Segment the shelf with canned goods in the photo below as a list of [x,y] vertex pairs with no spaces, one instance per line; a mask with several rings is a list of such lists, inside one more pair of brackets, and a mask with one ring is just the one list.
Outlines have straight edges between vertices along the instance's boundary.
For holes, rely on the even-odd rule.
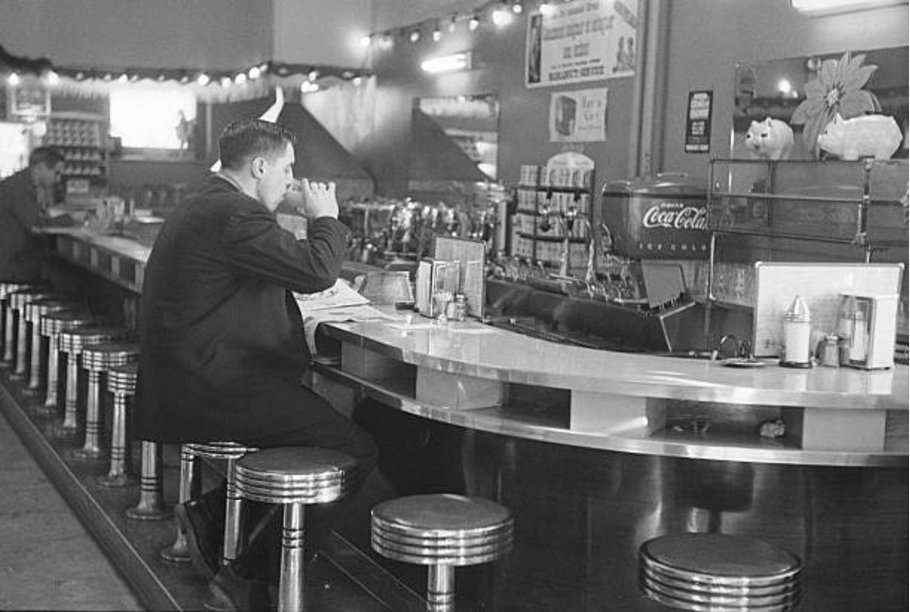
[[517,198],[515,214],[511,217],[512,229],[511,255],[541,261],[547,266],[559,266],[566,269],[566,261],[585,261],[584,246],[590,241],[593,205],[594,161],[583,155],[570,152],[552,156],[544,166],[522,165],[516,193]]

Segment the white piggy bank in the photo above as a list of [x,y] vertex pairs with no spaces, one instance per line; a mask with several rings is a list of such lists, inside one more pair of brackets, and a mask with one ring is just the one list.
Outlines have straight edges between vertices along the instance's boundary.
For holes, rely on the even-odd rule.
[[867,115],[845,120],[838,114],[818,137],[818,144],[820,148],[845,160],[856,160],[862,157],[872,156],[878,159],[888,159],[899,147],[903,137],[901,131],[893,117],[878,115]]
[[750,127],[745,136],[745,146],[753,153],[754,157],[775,160],[787,160],[794,142],[793,131],[788,124],[780,120],[768,117],[763,121],[752,121]]

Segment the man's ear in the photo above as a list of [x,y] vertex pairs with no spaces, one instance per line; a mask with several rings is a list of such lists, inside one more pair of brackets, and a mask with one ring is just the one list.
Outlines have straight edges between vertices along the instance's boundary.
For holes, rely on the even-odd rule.
[[267,161],[264,157],[257,156],[252,159],[250,167],[253,178],[259,179],[265,174]]

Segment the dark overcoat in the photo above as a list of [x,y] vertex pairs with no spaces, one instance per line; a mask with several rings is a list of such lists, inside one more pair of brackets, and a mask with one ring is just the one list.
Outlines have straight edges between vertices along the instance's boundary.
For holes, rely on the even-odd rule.
[[291,291],[310,293],[332,286],[342,266],[347,230],[343,224],[329,217],[309,221],[307,240],[299,240],[279,226],[274,214],[257,201],[216,175],[196,194],[168,216],[154,245],[146,269],[140,308],[140,363],[132,429],[135,438],[154,441],[179,442],[249,439],[281,432],[287,424],[289,413],[307,409],[300,404],[301,378],[308,363],[302,321]]
[[41,242],[31,234],[32,227],[38,225],[40,213],[35,187],[33,183],[31,169],[27,168],[7,178],[0,182],[0,280],[36,280],[41,276],[42,258]]

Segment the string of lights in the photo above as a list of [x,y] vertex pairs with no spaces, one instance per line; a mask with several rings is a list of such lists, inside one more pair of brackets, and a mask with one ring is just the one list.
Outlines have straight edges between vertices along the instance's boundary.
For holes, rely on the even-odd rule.
[[430,19],[404,26],[400,26],[367,34],[360,39],[360,46],[367,48],[375,48],[381,50],[390,50],[396,43],[407,41],[415,45],[424,39],[439,43],[445,36],[457,33],[459,29],[465,29],[470,32],[474,32],[488,23],[497,28],[508,26],[525,11],[525,5],[533,5],[544,14],[554,5],[568,0],[551,0],[551,2],[522,2],[522,0],[493,0],[464,13],[448,14],[440,18]]
[[[87,97],[105,96],[112,88],[126,83],[170,86],[177,85],[192,88],[201,101],[228,101],[260,97],[276,86],[299,89],[303,93],[310,93],[344,82],[358,84],[361,79],[371,76],[367,70],[266,61],[243,69],[210,71],[193,68],[121,68],[86,66],[55,66],[46,58],[32,59],[11,55],[0,44],[0,77],[7,85],[16,86],[21,80],[39,78],[44,85],[68,94]],[[464,12],[450,13],[441,17],[379,31],[364,36],[360,42],[362,47],[388,50],[400,42],[408,41],[414,45],[423,41],[439,42],[447,35],[457,34],[459,30],[474,32],[488,24],[498,29],[508,26],[526,10],[536,10],[545,15],[555,10],[557,5],[570,0],[494,0]]]
[[192,88],[201,101],[225,101],[257,98],[265,95],[276,86],[299,89],[305,93],[327,88],[341,82],[351,82],[356,85],[362,79],[369,76],[367,71],[331,66],[267,61],[244,69],[211,71],[188,68],[125,68],[74,66],[55,66],[46,58],[33,59],[11,55],[0,45],[0,77],[6,85],[15,86],[34,83],[37,79],[43,85],[65,94],[86,97],[97,97],[107,95],[111,88],[127,84],[140,84],[148,86],[180,86]]

